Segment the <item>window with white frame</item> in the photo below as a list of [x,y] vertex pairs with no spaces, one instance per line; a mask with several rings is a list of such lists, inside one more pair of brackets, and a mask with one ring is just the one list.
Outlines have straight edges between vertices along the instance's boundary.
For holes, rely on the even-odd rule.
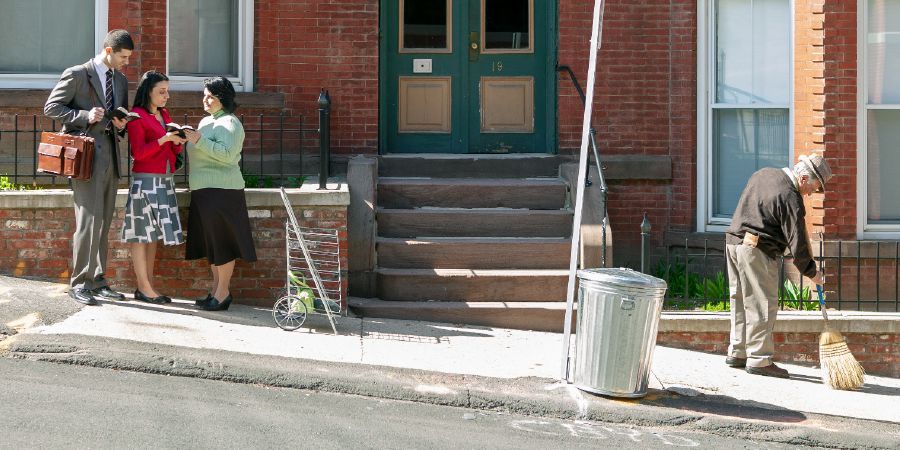
[[0,88],[50,88],[57,82],[61,73],[67,68],[87,61],[98,52],[106,33],[107,23],[107,0],[0,0],[0,71]]
[[897,233],[900,229],[900,180],[897,173],[900,168],[900,76],[900,0],[862,0],[860,7],[865,11],[861,21],[864,36],[860,41],[862,57],[859,83],[863,91],[859,135],[865,163],[860,190],[865,192],[864,207],[864,231]]
[[168,72],[174,89],[200,89],[204,78],[212,76],[224,76],[230,79],[237,90],[252,91],[253,5],[253,0],[168,0],[168,37],[167,48]]
[[701,144],[701,182],[699,208],[700,229],[721,230],[729,223],[746,182],[755,171],[765,166],[782,167],[789,165],[791,153],[792,53],[792,12],[790,0],[708,0],[707,6],[705,48],[701,44],[701,94],[699,98],[698,139]]

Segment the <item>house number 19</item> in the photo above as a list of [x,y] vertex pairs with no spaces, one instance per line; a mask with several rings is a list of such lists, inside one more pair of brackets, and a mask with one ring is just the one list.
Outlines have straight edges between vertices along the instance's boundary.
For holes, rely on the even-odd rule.
[[503,64],[502,61],[493,61],[492,64],[492,72],[502,72],[503,68]]

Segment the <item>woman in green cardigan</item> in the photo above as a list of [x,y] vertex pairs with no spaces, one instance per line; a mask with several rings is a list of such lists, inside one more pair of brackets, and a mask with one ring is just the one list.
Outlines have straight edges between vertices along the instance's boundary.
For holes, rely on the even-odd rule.
[[208,296],[195,303],[205,310],[227,310],[233,300],[229,287],[236,259],[253,262],[257,259],[250,226],[244,191],[245,184],[239,165],[245,133],[241,123],[233,113],[237,106],[234,100],[235,91],[230,81],[223,77],[215,77],[204,80],[203,108],[209,115],[200,122],[197,131],[187,130],[188,150],[190,164],[189,183],[191,198],[188,221],[188,230],[185,259],[190,260],[206,257],[209,262],[213,278]]

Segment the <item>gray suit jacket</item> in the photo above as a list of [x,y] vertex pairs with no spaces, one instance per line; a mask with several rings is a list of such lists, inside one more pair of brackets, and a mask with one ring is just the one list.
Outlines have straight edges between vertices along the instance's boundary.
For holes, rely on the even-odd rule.
[[[110,120],[104,119],[89,126],[89,111],[95,107],[105,108],[105,90],[91,60],[84,64],[71,67],[64,71],[59,81],[51,92],[44,108],[44,115],[63,124],[62,132],[68,133],[85,132],[96,140],[97,144],[94,157],[95,171],[98,164],[112,164],[117,176],[123,176],[119,166],[118,149],[118,136],[108,136],[103,133]],[[127,91],[127,80],[121,72],[115,70],[113,80],[113,93],[115,106],[128,108]],[[103,142],[111,142],[110,148],[104,148]]]

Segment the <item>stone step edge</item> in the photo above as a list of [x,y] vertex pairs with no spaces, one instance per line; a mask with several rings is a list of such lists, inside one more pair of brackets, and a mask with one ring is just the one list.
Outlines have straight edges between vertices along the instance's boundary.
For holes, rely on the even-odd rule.
[[[884,313],[845,311],[829,311],[829,323],[832,330],[842,333],[854,333],[884,335],[900,334],[900,313]],[[730,315],[725,313],[682,312],[662,312],[658,332],[717,332],[728,333],[730,329]],[[513,308],[526,309],[543,309],[558,310],[561,314],[565,312],[566,302],[436,302],[397,301],[390,304],[391,308],[420,309],[507,309]],[[775,332],[784,333],[820,333],[824,330],[821,314],[815,311],[803,312],[780,312],[775,325]],[[355,302],[370,308],[383,300],[377,299],[368,299],[349,297],[350,306]]]

